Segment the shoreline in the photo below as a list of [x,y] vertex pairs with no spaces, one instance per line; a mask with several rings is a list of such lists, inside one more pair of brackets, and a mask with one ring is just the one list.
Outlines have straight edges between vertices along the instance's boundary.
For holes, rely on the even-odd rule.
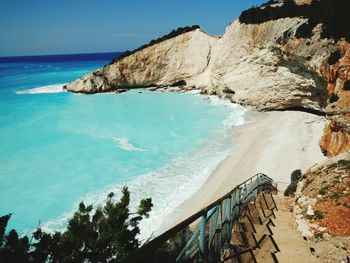
[[296,169],[301,169],[303,172],[310,167],[327,159],[322,153],[319,146],[319,141],[322,135],[326,120],[324,117],[314,115],[309,113],[294,111],[272,111],[261,114],[256,121],[247,123],[237,127],[233,131],[231,135],[231,142],[236,146],[233,152],[226,157],[215,169],[204,183],[201,188],[179,206],[175,208],[170,219],[158,228],[157,235],[169,229],[216,200],[231,190],[238,184],[249,178],[257,173],[265,173],[278,183],[279,190],[284,189],[290,182],[290,173]]

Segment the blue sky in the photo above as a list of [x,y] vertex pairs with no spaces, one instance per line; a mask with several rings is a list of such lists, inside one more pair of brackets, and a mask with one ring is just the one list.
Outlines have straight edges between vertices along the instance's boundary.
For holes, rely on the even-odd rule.
[[238,17],[241,11],[255,5],[259,5],[266,0],[177,0],[131,0],[125,1],[115,0],[0,0],[0,56],[79,53],[121,51],[135,48],[142,44],[147,43],[152,39],[159,37],[180,26],[198,24],[207,32],[215,35],[222,34],[229,22]]

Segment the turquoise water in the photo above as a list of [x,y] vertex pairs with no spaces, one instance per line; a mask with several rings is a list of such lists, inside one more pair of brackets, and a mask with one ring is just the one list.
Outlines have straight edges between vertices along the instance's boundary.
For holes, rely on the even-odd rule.
[[85,95],[62,92],[61,85],[105,64],[108,60],[84,60],[80,58],[72,61],[28,62],[0,63],[0,214],[13,213],[10,225],[22,232],[29,231],[37,226],[39,222],[46,229],[60,229],[65,226],[66,220],[77,207],[78,202],[83,200],[88,203],[101,204],[109,191],[119,191],[124,184],[128,185],[132,193],[134,206],[139,198],[152,197],[155,205],[150,219],[144,223],[147,232],[152,233],[173,210],[198,189],[218,163],[233,149],[228,136],[231,127],[244,122],[244,110],[238,106],[223,103],[216,99],[197,95],[162,92],[151,92],[141,89],[121,94],[107,94]]

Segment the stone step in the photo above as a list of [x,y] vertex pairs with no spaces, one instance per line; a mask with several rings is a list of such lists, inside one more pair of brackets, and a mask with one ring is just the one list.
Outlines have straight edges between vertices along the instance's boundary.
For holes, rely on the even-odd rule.
[[276,262],[273,255],[276,255],[276,253],[273,253],[266,251],[258,249],[256,249],[255,252],[255,257],[257,262],[260,263],[260,262],[267,263],[276,263],[281,261],[278,261]]
[[294,262],[303,263],[314,263],[318,262],[314,256],[312,255],[308,244],[303,238],[300,232],[296,228],[292,213],[286,205],[286,201],[285,197],[281,196],[274,196],[278,207],[280,206],[279,210],[275,212],[276,219],[274,221],[275,226],[271,228],[275,240],[278,245],[280,252],[276,253],[275,255],[279,263],[284,263]]
[[[251,251],[241,254],[241,263],[259,262],[284,263],[294,262],[303,263],[315,263],[319,261],[312,255],[308,244],[303,238],[301,234],[297,231],[291,210],[285,197],[268,195],[259,195],[256,200],[248,205],[247,211],[233,229],[231,244],[238,251]],[[234,252],[234,250],[230,249],[224,262],[237,262]]]

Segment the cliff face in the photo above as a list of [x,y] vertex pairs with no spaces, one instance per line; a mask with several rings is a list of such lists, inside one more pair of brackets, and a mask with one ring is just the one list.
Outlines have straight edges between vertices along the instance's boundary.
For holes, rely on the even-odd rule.
[[[66,89],[73,92],[94,93],[141,87],[179,85],[186,89],[201,89],[202,93],[213,94],[229,98],[234,102],[259,110],[277,110],[290,109],[309,110],[320,113],[327,113],[330,119],[321,143],[322,151],[330,157],[350,149],[350,129],[348,125],[350,117],[348,91],[343,88],[346,79],[350,79],[349,66],[349,42],[334,40],[328,36],[334,31],[336,40],[342,30],[332,30],[335,23],[330,17],[340,17],[332,13],[318,16],[319,12],[327,7],[328,1],[318,1],[315,6],[309,5],[310,1],[300,0],[291,12],[295,14],[284,17],[289,11],[291,4],[276,3],[270,6],[248,10],[245,15],[245,22],[235,21],[228,26],[223,36],[214,39],[198,28],[147,47],[138,51],[66,85]],[[339,50],[339,56],[332,66],[329,62],[330,54]],[[339,11],[343,0],[336,0]],[[310,14],[310,18],[305,17]]]
[[146,48],[101,69],[91,73],[76,81],[66,85],[67,90],[75,92],[92,93],[144,86],[163,86],[176,84],[180,81],[186,82],[187,86],[199,88],[208,93],[229,96],[234,101],[243,105],[252,106],[260,110],[281,109],[293,107],[301,107],[320,110],[324,107],[327,97],[325,84],[318,70],[320,64],[328,55],[328,49],[329,41],[321,40],[316,36],[312,41],[294,38],[296,29],[306,20],[298,18],[286,18],[255,25],[245,25],[236,21],[229,25],[222,37],[216,38],[209,36],[199,29],[181,35]]
[[315,40],[309,43],[303,39],[298,39],[294,37],[296,30],[305,20],[297,18],[284,18],[277,21],[269,21],[261,24],[247,25],[236,21],[228,27],[222,38],[218,40],[213,50],[211,60],[207,72],[211,77],[209,83],[204,89],[221,91],[226,87],[235,91],[232,100],[243,105],[250,106],[260,110],[285,109],[299,107],[320,110],[324,107],[327,95],[325,91],[325,84],[318,71],[318,66],[328,54],[327,50],[328,42]]
[[330,157],[336,156],[340,153],[350,150],[350,73],[350,45],[347,41],[342,41],[337,45],[337,49],[333,54],[333,61],[330,61],[331,65],[327,63],[322,67],[322,72],[325,78],[328,82],[327,90],[330,97],[328,106],[326,108],[326,112],[330,120],[326,127],[325,126],[324,134],[321,141],[321,147],[324,154]]
[[210,59],[211,45],[215,42],[215,38],[209,36],[197,28],[196,30],[182,34],[176,37],[161,42],[141,50],[131,55],[116,61],[116,62],[101,69],[88,74],[77,81],[67,84],[66,89],[74,92],[91,93],[111,91],[120,88],[126,88],[165,85],[172,85],[184,80],[187,80],[201,74],[207,67]]

